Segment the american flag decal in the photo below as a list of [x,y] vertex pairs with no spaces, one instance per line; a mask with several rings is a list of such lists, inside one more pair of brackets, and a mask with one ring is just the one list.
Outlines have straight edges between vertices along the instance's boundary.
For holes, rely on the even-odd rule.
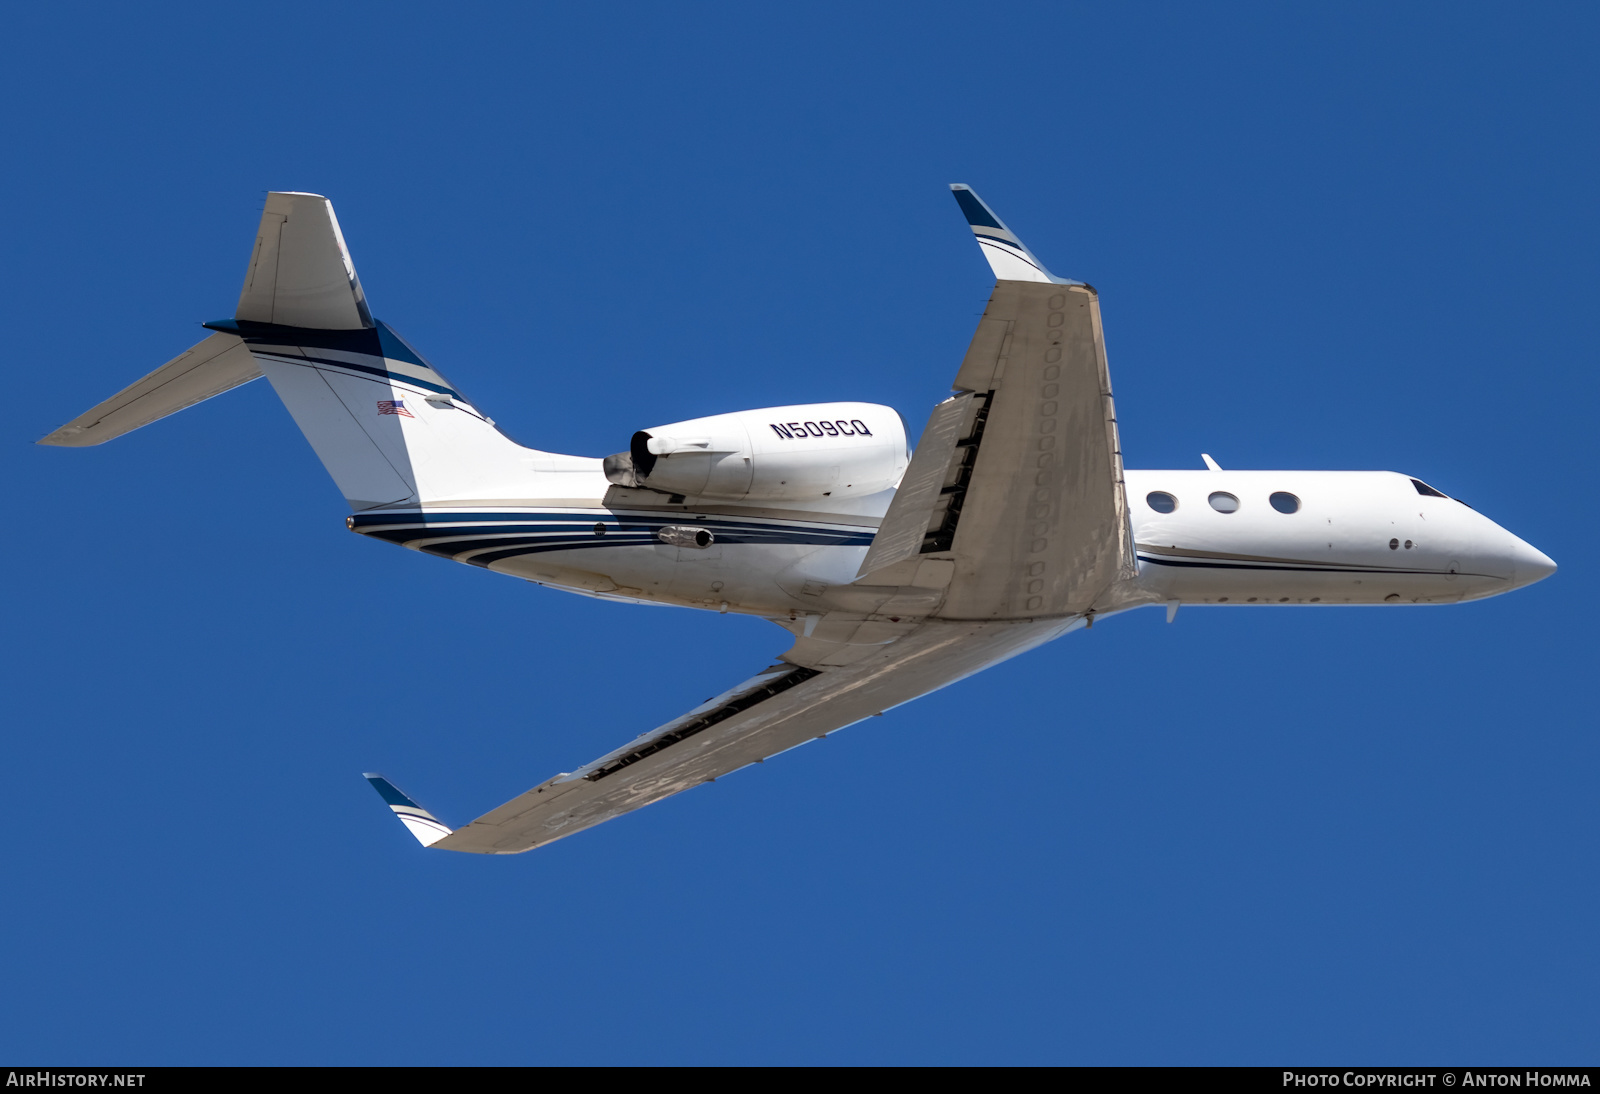
[[379,415],[396,415],[410,418],[415,417],[404,408],[403,400],[384,400],[376,402]]

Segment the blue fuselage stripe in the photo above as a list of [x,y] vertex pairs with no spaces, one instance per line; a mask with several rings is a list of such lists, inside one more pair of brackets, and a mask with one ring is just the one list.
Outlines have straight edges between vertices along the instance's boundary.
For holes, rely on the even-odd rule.
[[[371,366],[307,356],[302,357],[277,354],[278,359],[292,363],[311,363],[326,367],[348,370],[385,378],[451,396],[455,398],[461,398],[460,394],[449,387],[403,374],[395,373],[379,367]],[[263,349],[262,353],[270,353],[270,350]]]
[[1380,568],[1345,566],[1329,566],[1293,563],[1285,564],[1264,564],[1240,562],[1161,558],[1140,554],[1138,561],[1173,567],[1239,570],[1281,573],[1352,573],[1403,576],[1450,576],[1448,571]]
[[[350,518],[351,529],[366,535],[447,557],[494,548],[505,549],[463,560],[481,563],[520,554],[609,547],[659,546],[658,531],[671,524],[684,522],[682,518],[630,516],[622,517],[608,510],[579,513],[406,514],[400,515],[358,514]],[[693,526],[711,532],[719,544],[748,545],[770,544],[869,547],[876,531],[857,528],[821,528],[806,525],[731,519],[693,520]],[[596,526],[604,528],[604,534],[595,534]]]

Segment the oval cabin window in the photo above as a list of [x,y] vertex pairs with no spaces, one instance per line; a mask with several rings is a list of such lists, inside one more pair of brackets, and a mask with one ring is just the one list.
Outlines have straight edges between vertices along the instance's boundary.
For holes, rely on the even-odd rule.
[[1210,494],[1208,500],[1212,508],[1221,513],[1232,513],[1237,511],[1240,506],[1239,499],[1230,493],[1218,491]]
[[1280,491],[1271,494],[1269,500],[1272,507],[1277,511],[1284,514],[1292,514],[1298,511],[1300,507],[1300,499],[1291,493]]
[[1155,491],[1148,494],[1146,500],[1150,508],[1159,513],[1168,514],[1174,512],[1177,507],[1177,499],[1167,492]]

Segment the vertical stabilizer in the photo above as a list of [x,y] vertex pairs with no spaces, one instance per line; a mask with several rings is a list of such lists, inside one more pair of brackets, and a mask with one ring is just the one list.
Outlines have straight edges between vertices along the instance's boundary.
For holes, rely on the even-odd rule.
[[291,192],[269,192],[235,317],[242,320],[296,327],[339,330],[371,328],[374,324],[330,200],[320,195]]

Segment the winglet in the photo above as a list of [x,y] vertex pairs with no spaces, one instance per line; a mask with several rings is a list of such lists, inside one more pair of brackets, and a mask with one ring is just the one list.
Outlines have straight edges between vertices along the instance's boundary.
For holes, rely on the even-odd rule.
[[430,846],[449,835],[453,831],[411,799],[381,775],[374,773],[363,774],[409,831],[424,846]]
[[997,279],[1075,285],[1084,283],[1057,277],[1051,274],[1014,233],[1010,231],[986,203],[967,184],[951,184],[951,189]]

